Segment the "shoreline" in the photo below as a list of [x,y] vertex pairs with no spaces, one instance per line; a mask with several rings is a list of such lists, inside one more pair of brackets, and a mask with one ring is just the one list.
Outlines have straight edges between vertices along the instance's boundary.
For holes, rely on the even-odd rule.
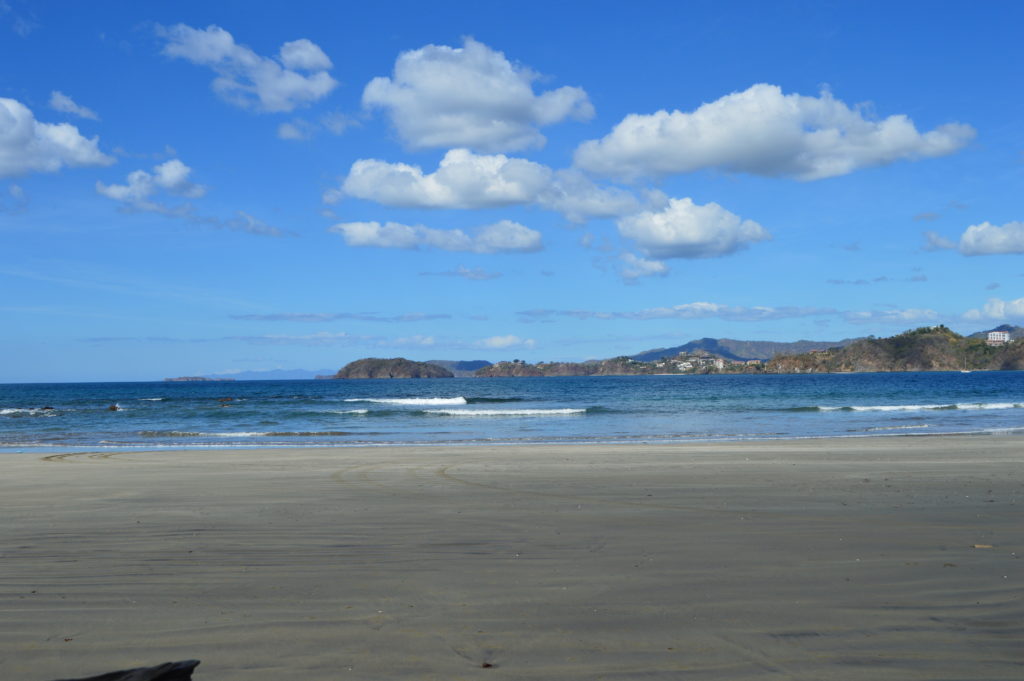
[[68,678],[176,659],[201,659],[196,680],[474,679],[483,672],[500,679],[688,678],[739,681],[775,674],[789,678],[1006,680],[1020,673],[1024,531],[1019,521],[1024,497],[1024,436],[918,438],[874,436],[861,438],[651,444],[247,449],[5,454],[0,493],[6,521],[0,528],[0,608],[13,615],[0,620],[0,677],[14,679]]
[[218,450],[233,451],[328,450],[370,449],[393,448],[397,449],[442,448],[460,449],[479,447],[541,447],[678,446],[711,444],[762,443],[900,438],[945,438],[952,437],[975,438],[1024,438],[1024,424],[1018,428],[996,428],[966,431],[892,432],[907,430],[924,430],[928,425],[881,427],[886,432],[799,436],[783,435],[772,437],[739,437],[675,438],[671,436],[647,439],[640,436],[629,439],[559,440],[539,440],[535,441],[507,440],[482,441],[476,440],[429,442],[420,441],[400,442],[312,443],[281,443],[261,445],[255,442],[242,444],[210,443],[155,445],[86,445],[74,446],[38,444],[0,445],[0,457],[15,454],[88,454],[94,452],[119,453],[162,453],[180,451],[205,451]]

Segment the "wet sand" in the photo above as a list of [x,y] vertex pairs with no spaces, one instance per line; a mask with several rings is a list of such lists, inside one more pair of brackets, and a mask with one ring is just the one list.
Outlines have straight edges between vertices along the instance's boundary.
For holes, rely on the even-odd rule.
[[1014,437],[910,437],[675,445],[386,448],[197,451],[79,455],[3,454],[0,464],[0,679],[44,681],[178,659],[201,658],[196,681],[311,680],[603,679],[1014,680],[1024,678],[1024,441]]

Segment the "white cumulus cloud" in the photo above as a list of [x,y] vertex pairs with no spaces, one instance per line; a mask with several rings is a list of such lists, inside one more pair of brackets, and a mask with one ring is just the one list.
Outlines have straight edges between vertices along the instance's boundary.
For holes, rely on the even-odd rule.
[[575,151],[576,166],[601,175],[633,179],[683,173],[709,168],[767,176],[788,176],[807,181],[842,175],[861,169],[895,162],[942,156],[956,152],[976,136],[973,127],[953,122],[921,134],[906,115],[893,115],[878,121],[866,116],[862,110],[849,107],[826,91],[817,97],[783,93],[777,85],[756,84],[744,91],[732,93],[689,112],[662,110],[650,115],[629,114],[605,138],[585,142]]
[[154,167],[152,173],[142,170],[133,171],[127,176],[125,184],[115,184],[107,185],[101,182],[96,182],[96,191],[102,195],[125,204],[133,209],[165,213],[175,211],[162,203],[152,200],[153,196],[162,190],[174,195],[186,198],[199,198],[206,194],[206,187],[190,181],[191,168],[176,158]]
[[71,97],[59,91],[52,91],[49,102],[49,106],[54,110],[93,120],[99,120],[99,116],[92,110],[86,107],[79,105],[73,101]]
[[515,205],[533,204],[562,213],[570,220],[580,223],[592,217],[615,217],[635,211],[639,204],[633,195],[621,189],[596,185],[582,173],[572,169],[555,171],[541,164],[500,154],[482,156],[464,148],[448,150],[435,172],[426,173],[418,166],[371,159],[356,160],[339,188],[326,191],[323,200],[333,204],[347,195],[397,207],[476,209]]
[[1020,298],[1008,301],[997,298],[990,298],[981,309],[972,309],[965,313],[964,317],[969,320],[1005,320],[1009,318],[1024,318],[1024,298]]
[[425,174],[419,167],[401,163],[390,163],[373,159],[357,160],[352,166],[341,187],[344,194],[392,206],[431,208],[449,208],[472,209],[512,205],[532,202],[551,180],[553,172],[545,166],[524,159],[512,158],[502,155],[478,155],[466,149],[454,149],[447,152],[434,173]]
[[713,202],[705,205],[695,204],[690,198],[676,199],[670,199],[664,209],[659,211],[644,211],[621,218],[617,223],[619,231],[623,236],[635,240],[644,252],[655,259],[680,258],[701,258],[723,256],[739,250],[754,242],[770,239],[769,233],[759,224],[750,220],[744,220]]
[[542,146],[546,140],[537,128],[572,117],[583,120],[592,118],[594,110],[583,88],[566,86],[537,95],[532,88],[539,75],[525,67],[511,63],[504,54],[468,37],[460,49],[436,44],[399,54],[391,77],[376,77],[364,88],[363,105],[369,109],[386,109],[400,138],[409,148],[466,147],[484,151],[503,151]]
[[168,28],[160,27],[157,33],[167,41],[163,49],[164,55],[185,59],[193,63],[210,67],[218,74],[211,87],[222,98],[239,107],[265,112],[288,112],[321,99],[331,92],[338,84],[327,72],[333,66],[329,58],[317,45],[306,39],[287,42],[282,45],[276,58],[260,56],[247,46],[237,44],[229,32],[213,24],[202,30],[179,24]]
[[432,248],[449,251],[483,253],[519,253],[536,252],[543,248],[541,234],[516,222],[504,220],[480,229],[474,236],[458,229],[447,230],[430,228],[420,225],[411,226],[398,223],[360,222],[340,223],[330,227],[329,231],[340,234],[349,246],[409,249]]
[[1024,254],[1024,222],[1012,221],[1000,226],[986,222],[970,226],[963,232],[958,243],[946,238],[933,231],[924,232],[926,242],[924,249],[929,251],[942,250],[956,250],[966,256],[1009,254]]
[[553,181],[537,196],[537,202],[540,206],[560,213],[573,222],[582,223],[591,218],[607,218],[623,216],[639,210],[639,203],[634,195],[619,188],[598,186],[582,173],[574,169],[555,171]]
[[957,249],[965,255],[1016,254],[1024,253],[1024,222],[1015,221],[999,226],[994,225],[986,221],[980,224],[969,226],[962,235]]
[[98,147],[98,137],[87,138],[81,135],[76,127],[67,123],[51,124],[37,121],[31,110],[16,100],[0,97],[0,177],[15,177],[34,172],[55,172],[66,166],[105,166],[115,163],[114,159],[102,153]]
[[515,347],[528,348],[534,347],[536,343],[533,339],[524,339],[518,336],[509,334],[509,335],[494,336],[480,340],[477,344],[479,347],[491,349],[502,349]]
[[652,276],[664,276],[668,274],[669,269],[663,262],[656,260],[649,260],[628,252],[619,256],[623,264],[621,272],[623,278],[630,280],[634,280],[641,277]]

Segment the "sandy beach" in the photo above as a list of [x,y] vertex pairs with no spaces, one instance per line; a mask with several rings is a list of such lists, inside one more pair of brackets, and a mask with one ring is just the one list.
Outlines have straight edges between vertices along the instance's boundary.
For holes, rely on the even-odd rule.
[[1024,670],[1024,439],[992,436],[881,438],[637,446],[437,447],[174,451],[61,455],[6,453],[0,461],[0,679],[45,681],[179,659],[199,658],[196,680],[593,679],[1019,680]]

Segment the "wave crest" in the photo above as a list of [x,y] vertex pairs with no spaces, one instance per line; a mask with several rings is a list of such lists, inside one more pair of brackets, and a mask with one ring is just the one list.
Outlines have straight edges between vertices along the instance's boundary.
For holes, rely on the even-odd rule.
[[455,397],[415,398],[348,398],[343,401],[348,402],[361,402],[404,405],[427,406],[464,405],[468,403],[466,398],[461,396]]

